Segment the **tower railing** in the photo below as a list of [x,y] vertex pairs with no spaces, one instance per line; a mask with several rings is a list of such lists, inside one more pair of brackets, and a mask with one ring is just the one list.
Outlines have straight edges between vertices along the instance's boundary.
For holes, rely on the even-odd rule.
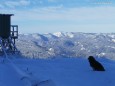
[[19,38],[18,37],[18,25],[11,25],[10,34],[10,36],[14,43],[15,45],[15,39]]
[[13,38],[17,39],[18,37],[18,25],[11,25],[11,27],[10,31],[11,33],[10,32],[11,37],[12,38]]

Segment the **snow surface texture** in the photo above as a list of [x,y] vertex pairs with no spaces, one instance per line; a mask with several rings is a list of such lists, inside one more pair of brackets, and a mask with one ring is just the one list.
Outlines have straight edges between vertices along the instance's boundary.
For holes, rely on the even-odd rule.
[[[51,80],[44,80],[44,81],[39,79],[36,77],[32,75],[33,74],[29,72],[27,67],[26,71],[24,71],[17,66],[15,66],[17,65],[13,63],[12,60],[11,60],[7,57],[5,58],[0,59],[0,69],[1,67],[0,76],[0,86],[55,86],[54,82]],[[12,58],[11,56],[10,58]]]
[[98,61],[102,63],[106,70],[105,72],[93,71],[89,64],[87,59],[79,58],[58,58],[58,57],[54,59],[44,59],[46,60],[40,59],[25,59],[19,58],[15,59],[15,58],[8,60],[1,58],[0,59],[0,86],[115,86],[115,61],[110,60],[102,58],[96,58]]
[[64,33],[62,32],[58,32],[56,33],[38,34],[21,34],[20,33],[19,38],[16,43],[18,49],[19,49],[23,56],[33,58],[42,58],[55,57],[59,56],[60,57],[89,57],[87,56],[92,55],[98,57],[104,57],[112,59],[115,59],[115,33],[99,33],[101,34],[95,33],[89,33],[71,32]]

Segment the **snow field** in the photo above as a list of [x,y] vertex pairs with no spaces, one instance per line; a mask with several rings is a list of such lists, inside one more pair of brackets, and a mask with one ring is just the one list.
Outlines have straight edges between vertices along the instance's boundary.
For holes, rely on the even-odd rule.
[[114,61],[102,58],[96,58],[98,61],[102,63],[106,70],[105,72],[93,71],[92,72],[92,68],[89,65],[88,60],[83,58],[58,58],[58,57],[54,59],[24,59],[20,58],[16,59],[11,59],[12,63],[5,61],[7,62],[0,62],[0,69],[3,69],[1,70],[0,71],[0,86],[114,86],[115,84],[115,63]]

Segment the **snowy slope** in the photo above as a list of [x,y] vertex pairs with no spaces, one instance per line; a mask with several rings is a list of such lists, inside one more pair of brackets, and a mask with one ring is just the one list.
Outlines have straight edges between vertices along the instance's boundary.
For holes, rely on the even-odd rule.
[[98,57],[104,57],[108,58],[115,59],[115,33],[89,33],[71,32],[65,32],[67,33],[62,32],[58,32],[56,33],[38,34],[37,33],[33,34],[21,34],[20,33],[19,38],[16,43],[18,49],[21,51],[22,55],[27,57],[34,58],[40,58],[40,57],[44,58],[60,56],[61,57],[89,57],[87,56],[92,55]]
[[28,71],[28,67],[25,71],[20,68],[15,64],[12,62],[13,61],[7,58],[3,59],[5,58],[1,58],[0,61],[0,65],[1,63],[0,67],[2,70],[0,72],[0,86],[55,86],[54,82],[50,80],[42,80],[38,79],[35,75],[34,77],[33,74]]
[[115,84],[115,61],[110,60],[102,58],[97,58],[97,60],[103,64],[106,70],[105,72],[93,71],[92,70],[89,65],[88,60],[83,58],[60,58],[58,57],[54,59],[24,59],[20,58],[14,59],[16,58],[11,59],[10,58],[11,62],[4,60],[4,63],[1,57],[0,60],[0,86],[114,86]]

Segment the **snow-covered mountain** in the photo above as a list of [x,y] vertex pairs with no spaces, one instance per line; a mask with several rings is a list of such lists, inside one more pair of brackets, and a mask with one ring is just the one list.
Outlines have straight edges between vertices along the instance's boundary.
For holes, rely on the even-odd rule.
[[59,32],[55,33],[39,34],[36,33],[34,34],[21,34],[20,33],[19,38],[16,43],[17,47],[24,56],[34,58],[44,58],[60,56],[61,57],[89,57],[87,56],[92,55],[98,57],[104,57],[108,58],[115,59],[115,33],[91,33],[73,32]]

